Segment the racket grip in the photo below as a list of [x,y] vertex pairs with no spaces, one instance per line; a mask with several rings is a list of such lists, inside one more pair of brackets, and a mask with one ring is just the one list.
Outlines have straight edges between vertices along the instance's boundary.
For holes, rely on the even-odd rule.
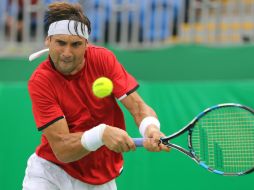
[[143,144],[144,138],[132,138],[137,148],[138,147],[143,147]]

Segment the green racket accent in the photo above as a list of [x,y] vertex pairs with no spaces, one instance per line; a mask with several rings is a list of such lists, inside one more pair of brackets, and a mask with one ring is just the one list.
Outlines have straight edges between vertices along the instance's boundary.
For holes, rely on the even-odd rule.
[[192,139],[191,141],[193,149],[197,158],[212,169],[225,172],[226,173],[240,173],[248,170],[254,166],[254,118],[253,113],[247,110],[240,107],[232,106],[225,106],[218,109],[213,109],[204,115],[197,119],[195,126],[192,131]]
[[215,160],[215,168],[220,169],[222,172],[223,168],[223,155],[222,150],[218,143],[216,142],[214,142],[214,146],[215,158],[214,156]]
[[[206,147],[208,146],[207,141],[207,135],[205,129],[201,128],[199,131],[199,136],[200,134],[199,140],[200,138],[200,144],[199,142],[200,146],[200,156],[201,158],[202,156],[203,160],[208,160],[208,152]],[[208,164],[210,163],[205,163]]]

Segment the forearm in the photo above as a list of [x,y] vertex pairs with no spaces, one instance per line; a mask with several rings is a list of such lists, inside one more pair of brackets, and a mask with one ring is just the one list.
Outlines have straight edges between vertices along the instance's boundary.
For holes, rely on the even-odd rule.
[[150,137],[153,136],[154,133],[156,133],[160,134],[160,124],[157,118],[157,116],[154,110],[145,103],[139,95],[135,92],[133,93],[124,99],[123,98],[122,102],[132,115],[137,125],[142,136],[146,137]]
[[154,110],[150,107],[140,98],[138,94],[134,93],[136,94],[131,95],[123,100],[122,101],[122,102],[124,105],[129,111],[132,115],[134,119],[137,126],[139,126],[142,120],[146,117],[150,116],[158,118]]
[[54,152],[58,159],[64,162],[72,162],[80,159],[85,156],[91,151],[95,151],[104,145],[113,151],[118,152],[126,152],[131,150],[135,150],[135,146],[131,139],[125,131],[116,127],[109,126],[104,124],[101,124],[83,133],[72,133],[68,135],[61,136],[61,141],[58,141],[60,147],[53,147],[58,151],[54,151]]
[[103,145],[102,139],[102,135],[106,125],[104,124],[96,126],[84,132],[78,132],[72,133],[70,132],[68,127],[67,122],[65,119],[61,119],[51,125],[43,130],[43,132],[47,139],[54,153],[58,160],[59,160],[66,163],[71,162],[78,160],[87,155],[91,151],[95,151]]
[[137,111],[132,113],[134,114],[132,114],[134,118],[137,125],[140,125],[141,121],[146,117],[150,116],[158,118],[157,117],[157,116],[153,109],[146,105],[147,104],[141,103],[140,104],[136,106],[139,108],[135,110]]
[[164,145],[163,146],[160,142],[160,138],[165,135],[160,131],[160,123],[155,112],[146,104],[136,92],[134,92],[128,96],[121,101],[124,105],[129,111],[132,115],[136,123],[139,128],[140,133],[145,139],[143,144],[146,149],[150,151],[160,151],[162,150],[169,151],[169,148]]
[[59,142],[51,145],[52,148],[54,153],[58,160],[59,160],[66,163],[76,161],[87,155],[91,151],[86,150],[82,145],[81,142],[81,138],[83,134],[82,132],[77,132],[79,133],[71,133],[59,135],[58,139],[55,139]]

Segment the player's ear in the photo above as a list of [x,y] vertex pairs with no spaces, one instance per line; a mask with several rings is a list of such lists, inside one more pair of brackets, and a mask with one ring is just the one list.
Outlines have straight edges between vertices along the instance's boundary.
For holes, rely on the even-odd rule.
[[85,39],[86,48],[85,48],[86,50],[89,44],[87,39]]
[[46,37],[45,42],[44,42],[46,47],[49,47],[50,37]]

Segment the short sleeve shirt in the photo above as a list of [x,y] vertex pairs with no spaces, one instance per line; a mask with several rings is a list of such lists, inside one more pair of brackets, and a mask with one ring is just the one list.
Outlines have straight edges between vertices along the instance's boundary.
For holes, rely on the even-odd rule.
[[[124,116],[115,99],[121,99],[136,90],[139,84],[136,81],[123,67],[118,61],[112,52],[104,48],[90,45],[87,49],[85,55],[85,65],[81,71],[74,75],[70,76],[66,76],[60,73],[55,69],[50,57],[39,65],[29,80],[28,87],[32,103],[32,108],[36,125],[39,131],[49,127],[53,123],[60,119],[65,118],[68,124],[69,129],[71,133],[78,132],[83,132],[102,123],[120,128],[125,130]],[[45,136],[42,134],[41,144],[37,147],[36,151],[37,155],[58,165],[73,177],[89,184],[103,184],[113,179],[119,175],[123,165],[122,154],[114,152],[103,146],[96,151],[91,153],[77,161],[69,163],[63,163],[57,160]],[[114,85],[112,95],[105,98],[100,99],[94,96],[92,92],[92,85],[95,79],[103,76],[111,79]]]

